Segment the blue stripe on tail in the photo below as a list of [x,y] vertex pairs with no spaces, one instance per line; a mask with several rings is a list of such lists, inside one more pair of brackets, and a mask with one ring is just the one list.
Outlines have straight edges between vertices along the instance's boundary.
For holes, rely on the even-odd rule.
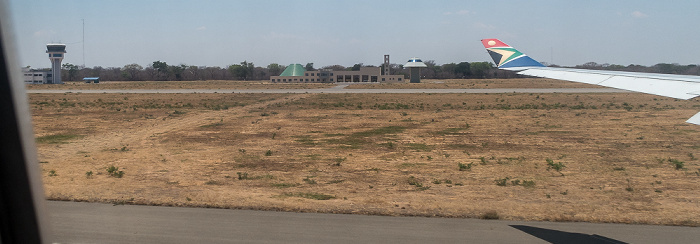
[[528,56],[524,55],[520,57],[512,60],[498,67],[500,68],[504,68],[523,67],[546,67]]

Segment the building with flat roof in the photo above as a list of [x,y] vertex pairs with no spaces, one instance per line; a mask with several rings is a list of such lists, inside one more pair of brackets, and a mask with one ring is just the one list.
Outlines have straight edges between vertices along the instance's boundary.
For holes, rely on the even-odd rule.
[[389,62],[389,55],[385,55],[384,62],[384,69],[381,67],[362,67],[357,71],[337,71],[326,69],[311,71],[306,71],[301,64],[291,64],[278,76],[271,76],[270,81],[274,83],[316,83],[359,82],[366,82],[370,83],[374,82],[381,83],[394,83],[403,82],[405,76],[401,75],[390,75]]
[[24,82],[30,84],[46,84],[50,83],[53,79],[53,72],[49,69],[32,69],[28,67],[22,69]]
[[87,77],[83,78],[83,80],[85,83],[96,83],[94,84],[100,83],[99,79],[101,78],[97,77]]

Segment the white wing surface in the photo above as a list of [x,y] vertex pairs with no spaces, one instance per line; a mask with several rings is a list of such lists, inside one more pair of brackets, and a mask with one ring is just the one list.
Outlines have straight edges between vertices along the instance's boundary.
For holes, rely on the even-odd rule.
[[598,85],[633,91],[664,96],[681,99],[690,99],[700,95],[700,76],[674,75],[611,71],[604,71],[577,69],[541,67],[533,67],[517,72],[520,74],[539,77],[543,77]]
[[[700,95],[700,76],[662,74],[595,70],[565,68],[545,67],[538,62],[500,41],[496,39],[484,39],[482,42],[492,57],[499,68],[518,72],[518,74],[571,81],[604,86],[609,87],[657,95],[687,100]],[[700,125],[700,112],[685,122]]]

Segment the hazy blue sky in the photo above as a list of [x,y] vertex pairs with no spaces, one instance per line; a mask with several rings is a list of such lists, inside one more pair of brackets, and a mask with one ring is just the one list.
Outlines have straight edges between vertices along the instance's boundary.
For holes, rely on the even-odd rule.
[[[639,0],[571,1],[538,0],[524,1],[415,1],[411,0],[391,1],[295,1],[169,0],[99,0],[14,0],[10,4],[22,66],[50,67],[44,44],[55,42],[68,44],[64,62],[87,66],[120,67],[134,62],[144,66],[158,60],[173,64],[225,66],[246,60],[260,66],[276,63],[283,64],[312,62],[318,67],[335,64],[350,66],[356,63],[380,65],[384,54],[390,54],[392,63],[403,63],[413,55],[440,64],[465,61],[491,61],[479,40],[486,38],[498,38],[540,61],[564,65],[574,65],[592,61],[598,63],[651,65],[659,63],[699,64],[700,50],[696,45],[700,39],[700,1],[643,1]],[[85,58],[83,62],[82,19],[85,20]]]

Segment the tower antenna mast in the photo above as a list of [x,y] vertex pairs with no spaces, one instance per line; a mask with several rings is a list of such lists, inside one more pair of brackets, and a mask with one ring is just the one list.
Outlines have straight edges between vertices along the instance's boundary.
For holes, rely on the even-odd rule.
[[85,43],[84,36],[85,32],[84,19],[82,19],[82,47],[83,65],[83,69],[85,66]]

